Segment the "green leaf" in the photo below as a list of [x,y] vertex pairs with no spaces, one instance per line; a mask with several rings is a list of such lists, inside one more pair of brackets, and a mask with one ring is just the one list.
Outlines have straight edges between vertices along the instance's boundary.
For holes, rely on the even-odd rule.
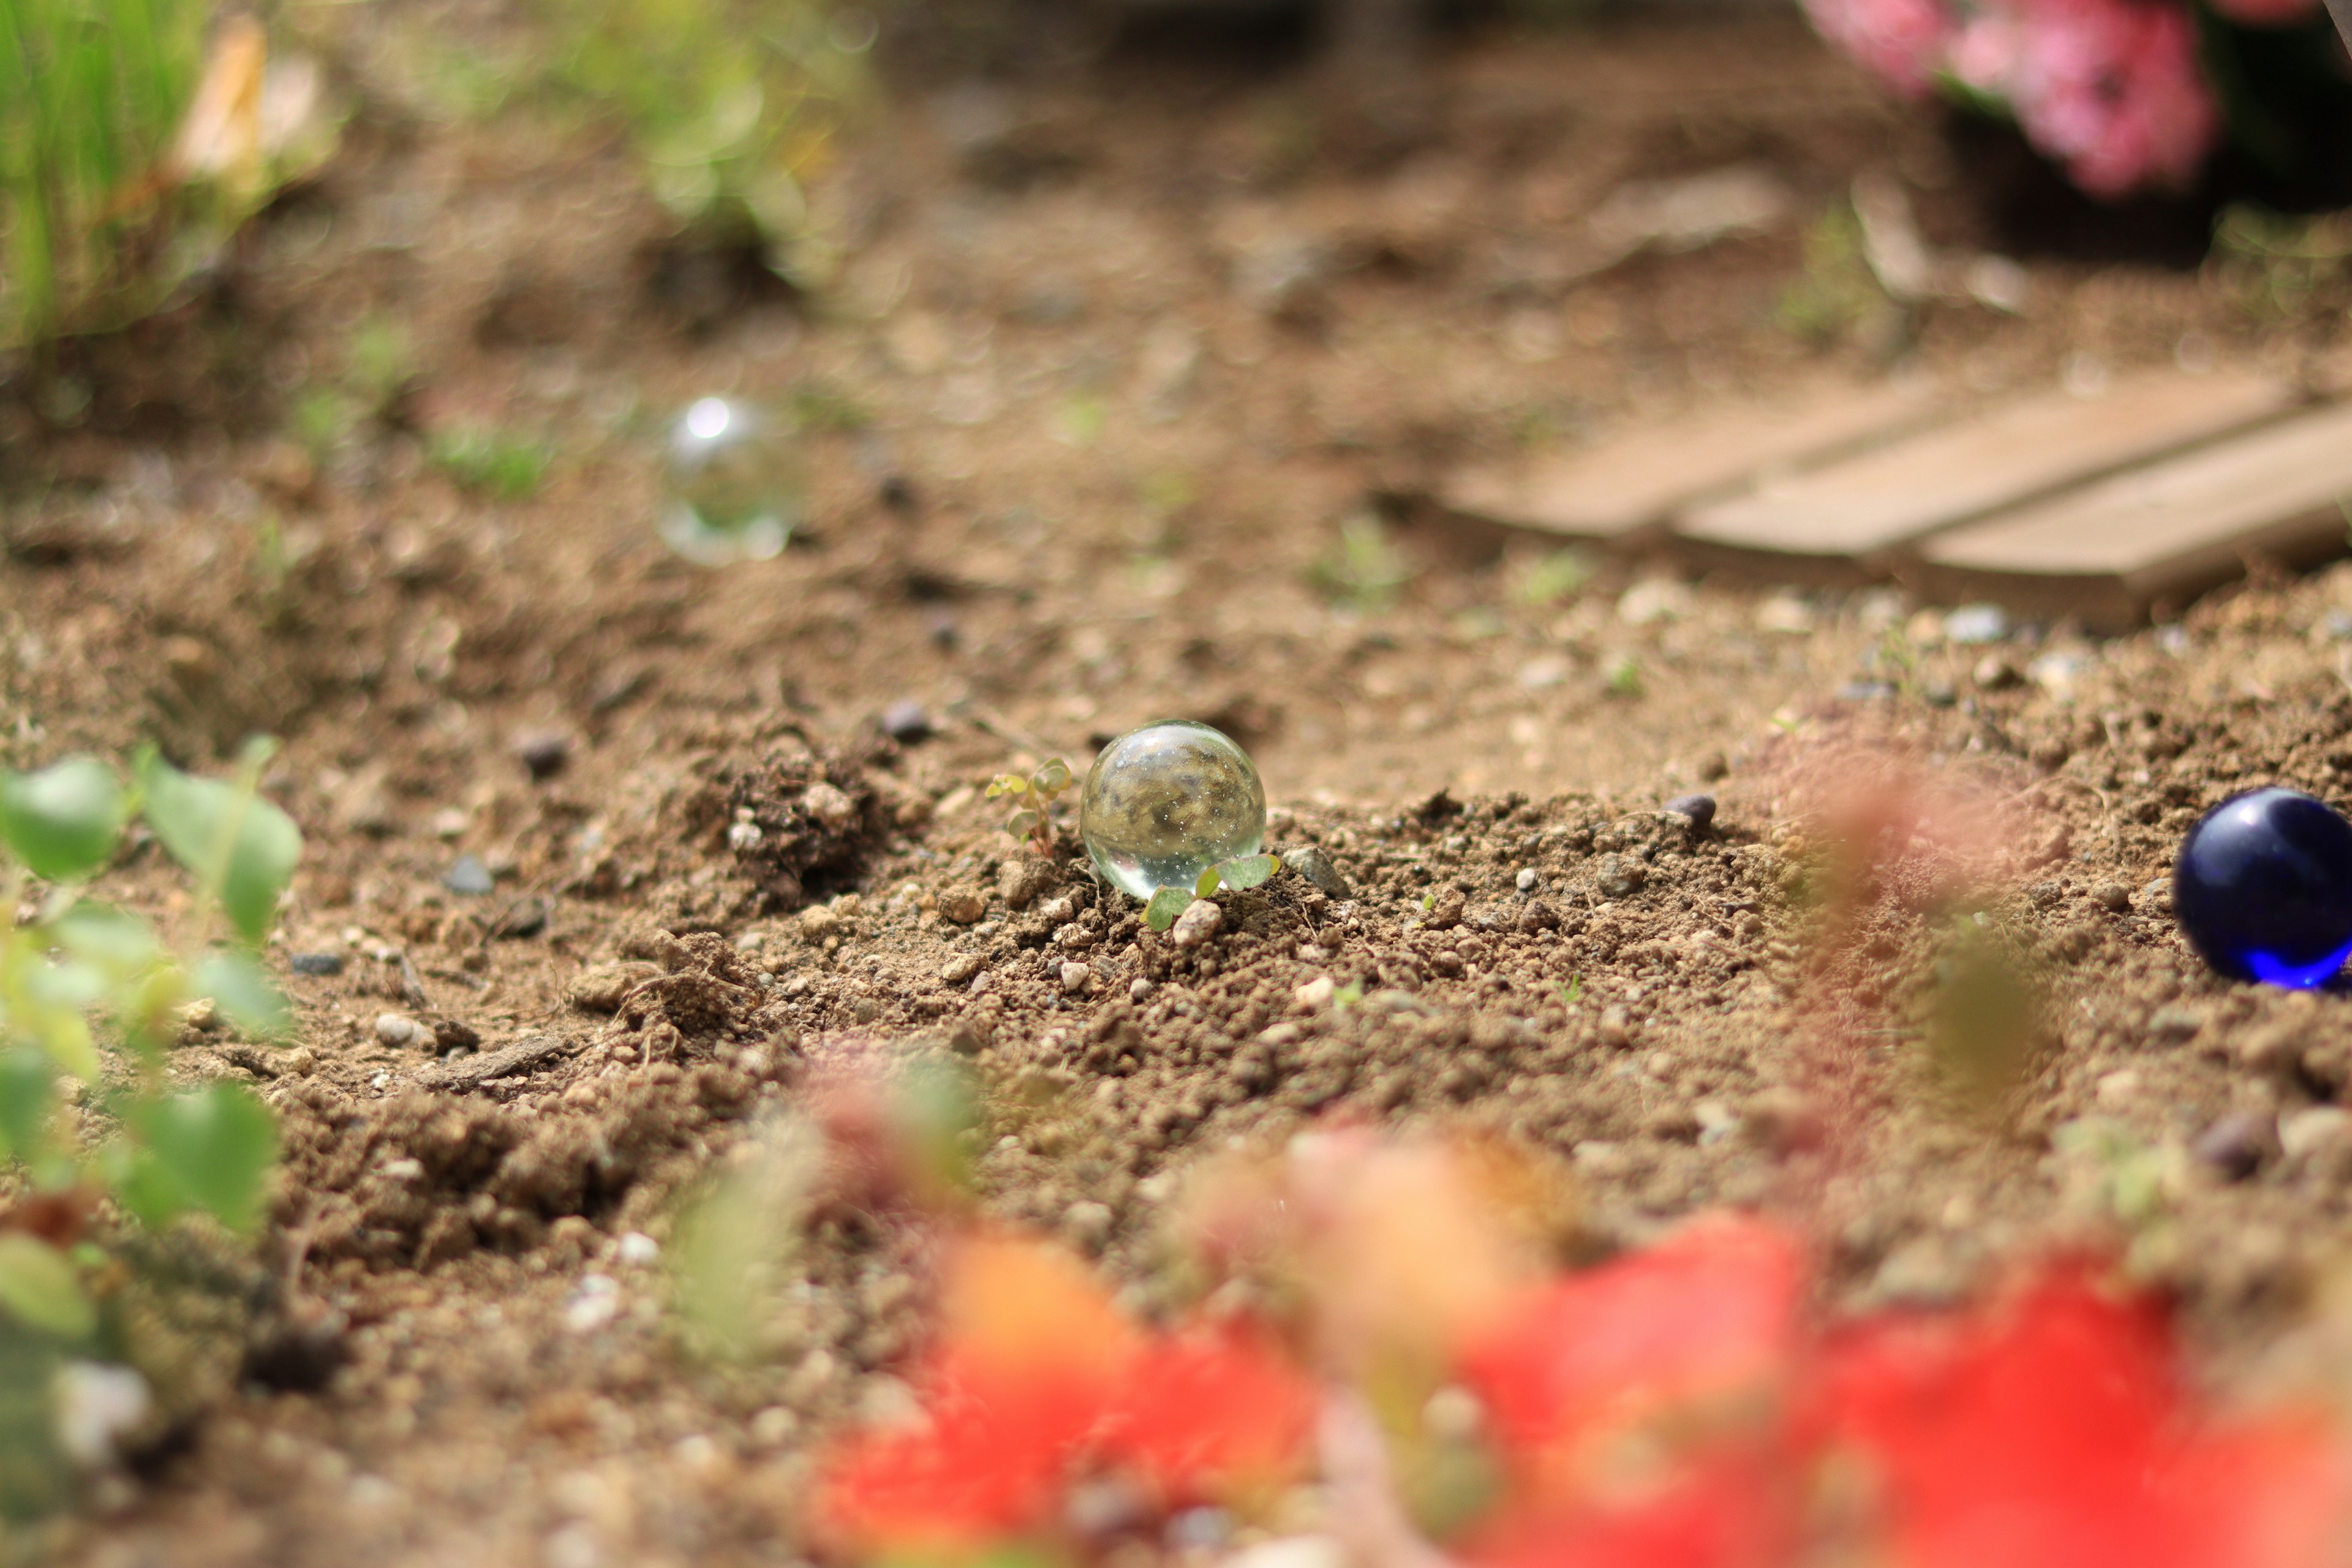
[[257,962],[247,953],[220,951],[198,963],[193,977],[197,994],[213,997],[235,1026],[247,1036],[259,1039],[280,1039],[291,1034],[295,1023],[288,1002]]
[[96,1313],[69,1259],[62,1251],[27,1234],[0,1232],[0,1308],[26,1326],[64,1339],[77,1341],[88,1338],[97,1328]]
[[74,756],[32,774],[0,774],[0,836],[35,874],[53,881],[79,880],[102,868],[112,855],[127,814],[123,793],[111,770],[94,758]]
[[31,1161],[42,1149],[53,1103],[55,1068],[47,1056],[35,1048],[21,1047],[0,1054],[0,1160]]
[[278,897],[289,881],[302,847],[299,829],[280,809],[257,795],[253,787],[185,774],[165,762],[152,747],[142,750],[135,763],[145,795],[145,815],[167,850],[217,898],[237,930],[249,942],[259,943],[272,923]]
[[1214,868],[1223,885],[1235,890],[1245,890],[1262,885],[1280,869],[1281,864],[1277,857],[1264,854],[1230,860]]
[[1196,898],[1204,899],[1213,895],[1219,888],[1221,881],[1220,868],[1213,865],[1201,873],[1194,885],[1193,893]]
[[1145,922],[1153,931],[1162,931],[1168,929],[1194,900],[1192,892],[1180,887],[1162,887],[1156,890],[1147,905],[1144,916]]
[[47,932],[65,952],[114,976],[128,977],[143,973],[161,958],[161,949],[148,922],[139,917],[102,903],[83,900],[46,927]]
[[1004,832],[1015,837],[1025,837],[1034,830],[1040,819],[1040,814],[1036,810],[1024,809],[1012,814],[1005,824]]
[[1064,759],[1057,757],[1045,762],[1034,774],[1031,783],[1034,788],[1048,795],[1057,794],[1067,788],[1071,781],[1071,772],[1067,763]]
[[158,1225],[190,1208],[208,1213],[232,1230],[248,1231],[258,1219],[266,1179],[277,1157],[277,1124],[268,1110],[241,1086],[216,1082],[194,1092],[151,1100],[132,1108],[125,1119],[143,1142],[121,1196],[149,1226]]

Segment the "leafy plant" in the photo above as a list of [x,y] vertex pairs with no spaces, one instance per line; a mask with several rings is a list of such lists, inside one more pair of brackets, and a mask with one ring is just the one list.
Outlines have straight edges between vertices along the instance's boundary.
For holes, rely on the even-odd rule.
[[551,460],[551,452],[546,442],[488,427],[463,427],[436,434],[428,445],[428,461],[462,488],[497,500],[513,501],[528,499],[539,490]]
[[1366,512],[1345,519],[1333,543],[1307,569],[1310,584],[1336,604],[1361,612],[1380,611],[1393,603],[1400,590],[1412,579],[1412,572],[1378,519]]
[[1775,315],[1781,329],[1811,343],[1826,344],[1840,341],[1888,302],[1865,260],[1860,222],[1848,200],[1841,199],[1832,204],[1808,228],[1802,239],[1802,273],[1781,294]]
[[835,140],[870,94],[865,53],[872,43],[872,26],[820,0],[570,0],[549,10],[562,31],[557,81],[625,125],[656,195],[687,228],[715,243],[753,242],[772,269],[803,286],[821,281],[830,270],[832,253],[809,206],[807,182],[831,159]]
[[1640,697],[1645,689],[1639,659],[1630,653],[1622,653],[1609,660],[1604,669],[1605,690],[1612,697],[1629,699]]
[[[270,743],[248,745],[233,780],[189,776],[146,747],[135,758],[129,790],[103,763],[78,756],[29,774],[0,773],[0,898],[10,910],[38,893],[34,918],[0,928],[0,1163],[20,1166],[36,1202],[74,1217],[61,1226],[0,1227],[0,1361],[20,1352],[54,1359],[100,1353],[124,1271],[103,1251],[78,1239],[92,1199],[102,1194],[151,1231],[193,1215],[240,1234],[258,1224],[278,1143],[271,1112],[244,1087],[222,1082],[179,1090],[168,1086],[165,1061],[193,1004],[207,1001],[249,1037],[278,1039],[291,1029],[290,1012],[257,957],[300,852],[299,831],[257,787]],[[181,952],[171,951],[145,920],[88,897],[84,885],[114,859],[127,826],[139,818],[203,895],[199,928]],[[102,1135],[86,1145],[54,1115],[63,1098],[76,1100]],[[12,1453],[28,1441],[0,1410],[0,1451]],[[118,1048],[111,1061],[100,1050],[101,1036]]]
[[109,329],[155,307],[204,263],[282,180],[321,160],[332,144],[331,124],[315,112],[319,76],[303,61],[269,65],[264,31],[251,17],[231,17],[217,29],[207,57],[205,37],[213,0],[12,0],[0,14],[0,350],[40,343],[58,334]]
[[2330,306],[2341,308],[2352,288],[2352,220],[2340,214],[2314,218],[2290,217],[2244,203],[2226,209],[2216,223],[2210,268],[2242,310],[2257,321],[2270,323],[2324,314]]
[[1244,891],[1261,885],[1282,868],[1278,857],[1261,854],[1235,858],[1205,868],[1191,889],[1174,886],[1158,888],[1147,904],[1144,918],[1146,924],[1154,931],[1166,931],[1193,902],[1212,897],[1221,887]]
[[1530,608],[1547,608],[1576,596],[1591,578],[1596,567],[1590,552],[1571,546],[1555,551],[1526,564],[1517,574],[1512,585],[1512,597],[1521,605]]
[[1053,844],[1052,813],[1055,802],[1072,784],[1072,773],[1065,759],[1051,758],[1026,777],[1013,773],[1000,774],[986,786],[985,798],[1010,797],[1022,803],[1010,813],[1003,830],[1014,838],[1028,837],[1040,854],[1051,854]]

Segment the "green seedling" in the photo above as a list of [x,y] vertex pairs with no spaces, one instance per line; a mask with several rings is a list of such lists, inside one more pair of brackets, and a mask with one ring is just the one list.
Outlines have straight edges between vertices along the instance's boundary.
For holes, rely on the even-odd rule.
[[1229,860],[1205,868],[1192,889],[1177,887],[1160,887],[1146,905],[1144,922],[1154,931],[1164,931],[1194,902],[1213,896],[1222,887],[1242,891],[1260,886],[1281,869],[1279,858],[1263,854]]
[[1610,696],[1622,699],[1638,698],[1643,693],[1644,684],[1641,664],[1633,655],[1627,653],[1616,656],[1607,662],[1604,672],[1605,688]]
[[[31,774],[0,773],[0,882],[5,908],[34,907],[33,918],[0,928],[0,1164],[20,1167],[30,1191],[71,1202],[103,1195],[151,1231],[193,1215],[240,1234],[257,1226],[278,1144],[274,1117],[247,1089],[227,1082],[174,1090],[165,1065],[189,1005],[206,1000],[247,1037],[276,1040],[291,1032],[291,1014],[257,958],[301,849],[295,824],[257,793],[269,743],[254,743],[229,781],[186,775],[147,747],[136,756],[129,789],[100,761],[74,757]],[[0,1341],[38,1344],[61,1356],[98,1353],[114,1267],[101,1248],[61,1244],[28,1231],[0,1231]],[[84,885],[114,859],[129,825],[139,819],[203,894],[199,928],[177,952],[144,920],[89,897]],[[55,1112],[69,1097],[95,1139],[69,1132]],[[16,1447],[21,1434],[0,1431],[0,1447]]]
[[1563,1005],[1572,1009],[1581,1002],[1583,990],[1580,974],[1572,974],[1566,984],[1559,988],[1558,994]]
[[1575,597],[1591,579],[1596,567],[1589,552],[1571,547],[1554,552],[1528,563],[1519,571],[1512,585],[1512,596],[1518,605],[1530,609],[1548,608]]
[[427,458],[434,467],[464,489],[499,500],[520,501],[538,493],[553,456],[546,442],[491,428],[467,427],[436,434],[428,444]]
[[832,162],[841,132],[858,118],[874,94],[866,56],[874,37],[823,0],[551,0],[543,8],[559,32],[553,83],[621,126],[640,159],[652,191],[693,241],[722,247],[748,244],[779,274],[803,288],[822,286],[837,264],[837,250],[810,189],[812,177]]
[[1885,310],[1889,304],[1865,258],[1860,221],[1850,202],[1841,199],[1829,207],[1806,233],[1803,242],[1803,272],[1783,293],[1778,304],[1777,319],[1783,330],[1811,343],[1825,344],[1843,339],[1874,313]]
[[1360,612],[1373,612],[1389,607],[1413,574],[1379,519],[1368,513],[1360,513],[1344,520],[1331,546],[1308,568],[1309,584],[1337,605]]
[[1028,837],[1041,855],[1052,853],[1054,833],[1052,814],[1055,799],[1071,786],[1072,773],[1066,761],[1058,757],[1049,760],[1026,777],[1013,773],[1001,774],[990,783],[985,793],[987,798],[1009,797],[1019,802],[1004,824],[1004,832],[1016,838]]

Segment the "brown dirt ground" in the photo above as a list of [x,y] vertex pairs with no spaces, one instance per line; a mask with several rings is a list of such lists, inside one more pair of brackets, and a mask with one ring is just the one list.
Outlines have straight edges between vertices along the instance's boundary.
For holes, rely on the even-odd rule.
[[[2034,258],[2022,317],[1947,304],[1809,345],[1775,317],[1805,267],[1802,223],[1569,282],[1575,221],[1620,183],[1756,160],[1817,213],[1870,161],[1902,171],[1940,243],[1997,243],[1977,172],[1782,22],[1470,40],[1436,66],[1431,132],[1407,157],[1369,167],[1317,153],[1301,77],[1141,68],[1010,89],[1011,130],[971,157],[909,90],[822,193],[848,243],[840,289],[819,309],[729,298],[717,275],[657,268],[664,222],[614,145],[432,111],[432,38],[497,29],[497,12],[404,6],[348,39],[341,65],[364,110],[324,177],[273,211],[202,301],[74,362],[95,397],[66,430],[6,402],[0,442],[16,476],[0,678],[14,761],[159,736],[198,761],[263,728],[288,742],[268,783],[309,837],[280,947],[344,955],[340,976],[286,975],[305,1026],[298,1052],[196,1037],[182,1069],[264,1081],[290,1142],[273,1254],[349,1324],[346,1364],[310,1392],[239,1390],[64,1543],[88,1563],[790,1562],[808,1439],[871,1404],[915,1310],[887,1235],[838,1224],[811,1255],[806,1334],[767,1369],[716,1374],[674,1351],[660,1271],[619,1238],[666,1238],[674,1196],[819,1060],[937,1050],[977,1060],[997,1123],[978,1166],[989,1205],[1082,1244],[1151,1304],[1154,1216],[1196,1153],[1336,1113],[1497,1129],[1572,1163],[1591,1245],[1624,1245],[1704,1204],[1768,1205],[1821,1238],[1836,1301],[1948,1300],[2035,1247],[2120,1231],[2135,1268],[2181,1293],[2222,1373],[2252,1386],[2326,1282],[2352,1200],[2352,1143],[2264,1131],[2352,1079],[2346,1004],[2220,984],[2182,947],[2158,879],[2202,804],[2272,779],[2339,794],[2352,767],[2352,575],[2263,581],[2112,643],[2036,627],[1998,648],[1952,648],[1891,593],[1780,597],[1734,581],[1642,588],[1655,619],[1620,613],[1644,568],[1613,564],[1572,602],[1529,609],[1510,592],[1528,557],[1400,515],[1411,579],[1391,607],[1333,605],[1307,579],[1343,518],[1523,440],[1578,440],[1731,387],[1767,392],[1821,363],[1912,359],[1983,387],[2043,383],[2075,353],[2119,367],[2187,353],[2291,366],[2344,332],[2320,311],[2258,316],[2216,278],[2151,263]],[[1016,853],[974,787],[1018,754],[1070,756],[1163,713],[1209,717],[1251,746],[1270,787],[1276,847],[1323,847],[1353,896],[1287,878],[1230,900],[1223,935],[1180,953],[1074,872]],[[1816,897],[1839,846],[1808,812],[1860,767],[1895,768],[1999,815],[2002,848],[1974,868],[1989,921],[2047,991],[2036,1076],[2000,1115],[1958,1110],[1924,1057],[1922,1012],[1949,928],[1923,856],[1897,848],[1843,926]],[[714,390],[857,412],[808,438],[817,527],[774,563],[687,568],[654,542],[654,437],[667,411]],[[397,411],[316,461],[281,432],[299,389],[333,379],[372,313],[406,331],[420,374]],[[503,505],[457,489],[424,459],[424,433],[472,420],[545,432],[560,455],[541,495]],[[937,737],[900,747],[873,720],[900,698],[939,715]],[[169,913],[169,879],[146,852],[119,873],[123,896]],[[2191,1150],[2228,1111],[2251,1111],[2231,1173]],[[567,766],[534,780],[515,746],[543,731],[570,741]],[[467,851],[497,873],[494,895],[457,897],[439,879]],[[1711,833],[1654,808],[1703,785],[1723,803]],[[591,1272],[619,1282],[611,1319],[576,1310]],[[1362,987],[1353,1007],[1301,1005],[1318,977]]]

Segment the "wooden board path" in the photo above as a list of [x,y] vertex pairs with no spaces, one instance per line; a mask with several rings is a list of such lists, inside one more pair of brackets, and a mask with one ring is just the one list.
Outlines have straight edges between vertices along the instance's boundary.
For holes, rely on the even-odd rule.
[[2306,565],[2344,552],[2352,519],[2352,403],[2321,408],[2179,458],[2122,474],[2075,492],[1928,540],[1899,573],[1933,597],[1990,597],[2028,609],[2074,615],[2095,628],[2116,629],[2133,624],[2158,600],[2179,604],[2242,573],[2250,555]]
[[1850,458],[1783,479],[1765,479],[1748,493],[1696,507],[1675,521],[1673,533],[1699,557],[1749,555],[1789,574],[1827,565],[1834,575],[1883,574],[1889,553],[1940,531],[2231,432],[2293,407],[2296,395],[2282,382],[2229,372],[2197,377],[2168,371],[2119,379],[2099,395],[2084,397],[2056,390],[1996,405]]
[[2240,574],[2255,556],[2298,565],[2346,553],[2352,522],[2352,365],[2325,400],[2251,371],[2133,373],[2090,397],[2053,389],[1965,406],[1930,390],[1820,382],[1777,404],[1734,403],[1654,426],[1588,452],[1456,475],[1434,498],[1445,510],[1512,528],[1790,581],[1902,580],[1932,599],[1985,598],[2113,629]]
[[1446,510],[1493,522],[1579,540],[1624,544],[1645,542],[1664,529],[1677,510],[1689,503],[1752,481],[1755,476],[1819,460],[1916,426],[1940,413],[1942,401],[1926,384],[1823,381],[1769,404],[1732,402],[1632,432],[1590,450],[1462,472],[1442,489],[1437,499]]

